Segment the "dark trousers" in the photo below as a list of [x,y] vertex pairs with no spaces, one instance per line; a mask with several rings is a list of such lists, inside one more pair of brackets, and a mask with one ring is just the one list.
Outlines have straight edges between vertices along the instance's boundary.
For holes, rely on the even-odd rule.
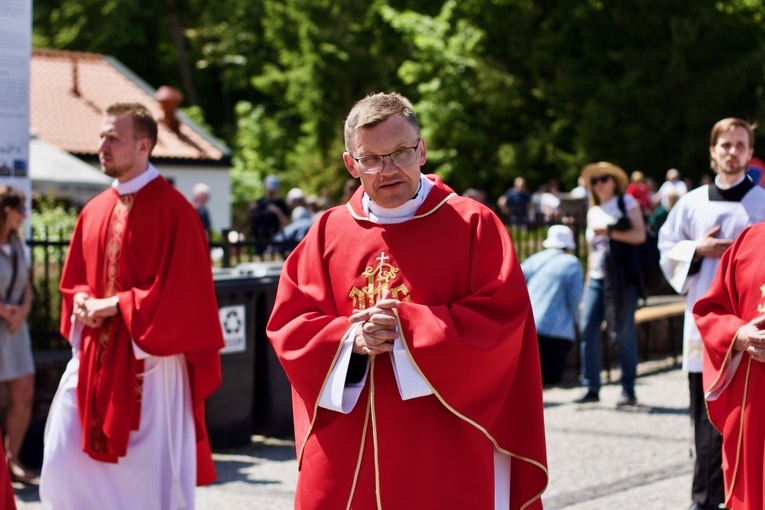
[[717,509],[724,501],[724,485],[722,467],[722,436],[709,420],[704,395],[701,373],[689,373],[690,405],[690,412],[694,433],[694,440],[696,454],[692,487],[692,500],[705,509]]
[[556,384],[560,382],[566,367],[567,356],[574,342],[569,340],[541,335],[538,335],[538,340],[543,384]]

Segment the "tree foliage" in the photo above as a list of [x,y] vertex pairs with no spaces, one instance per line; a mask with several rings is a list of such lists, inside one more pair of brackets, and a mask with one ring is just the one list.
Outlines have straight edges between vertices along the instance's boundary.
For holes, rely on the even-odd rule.
[[708,171],[707,139],[712,123],[728,115],[762,121],[763,68],[765,47],[762,0],[422,0],[263,0],[257,3],[244,0],[166,0],[149,4],[136,0],[37,0],[34,11],[34,46],[107,53],[116,57],[155,86],[166,84],[181,87],[217,134],[234,148],[234,202],[241,208],[258,196],[264,175],[277,172],[288,186],[298,185],[314,193],[326,188],[338,194],[347,174],[341,163],[343,118],[354,102],[370,92],[398,90],[414,101],[429,146],[427,170],[440,174],[458,190],[478,186],[496,197],[520,174],[536,185],[553,177],[572,187],[584,163],[608,159],[629,170],[640,169],[659,180],[669,166],[695,178]]

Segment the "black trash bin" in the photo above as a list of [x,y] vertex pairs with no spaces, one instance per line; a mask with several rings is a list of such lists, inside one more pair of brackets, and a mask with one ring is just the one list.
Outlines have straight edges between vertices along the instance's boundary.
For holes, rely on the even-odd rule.
[[282,262],[241,264],[234,269],[241,275],[252,277],[256,303],[256,325],[254,329],[255,359],[255,391],[252,411],[254,419],[253,432],[270,437],[281,437],[286,438],[294,436],[291,400],[291,387],[285,374],[266,335],[266,326],[274,305],[279,275],[281,271]]
[[215,448],[224,448],[249,444],[251,435],[255,433],[277,437],[285,437],[293,435],[290,390],[289,383],[266,336],[266,326],[273,307],[281,267],[281,263],[253,263],[241,265],[231,269],[221,269],[214,272],[215,289],[226,346],[221,352],[221,360],[223,380],[220,388],[206,402],[206,418],[211,445]]
[[213,448],[238,446],[248,444],[252,433],[253,423],[252,409],[254,396],[255,334],[256,297],[253,277],[241,277],[236,271],[228,270],[216,270],[213,274],[221,324],[226,345],[221,351],[222,385],[206,402],[206,419],[210,441]]

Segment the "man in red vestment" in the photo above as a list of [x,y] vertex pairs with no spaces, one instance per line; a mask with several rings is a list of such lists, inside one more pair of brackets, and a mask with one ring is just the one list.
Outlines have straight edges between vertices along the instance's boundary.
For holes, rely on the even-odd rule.
[[71,340],[74,354],[61,381],[49,415],[40,493],[46,507],[89,509],[156,509],[193,508],[194,484],[213,482],[215,475],[204,419],[204,402],[221,382],[219,350],[223,343],[205,233],[193,206],[148,163],[157,139],[157,123],[143,105],[119,103],[108,108],[102,124],[99,157],[104,173],[116,179],[112,187],[91,200],[83,209],[75,228],[61,279],[62,305],[61,334]]
[[410,101],[396,93],[371,95],[355,104],[345,122],[345,168],[363,184],[346,204],[330,209],[320,217],[283,267],[275,304],[267,329],[270,339],[292,385],[299,474],[295,505],[297,509],[416,510],[435,508],[506,509],[539,508],[547,479],[541,376],[535,330],[528,294],[510,237],[500,219],[484,205],[456,194],[437,177],[420,174],[428,152]]
[[703,381],[710,420],[723,434],[723,465],[726,506],[733,510],[760,510],[765,507],[765,426],[765,404],[759,392],[765,387],[765,266],[762,262],[762,248],[765,244],[765,224],[760,223],[744,230],[723,256],[714,280],[706,295],[697,302],[694,308],[694,316],[704,343]]

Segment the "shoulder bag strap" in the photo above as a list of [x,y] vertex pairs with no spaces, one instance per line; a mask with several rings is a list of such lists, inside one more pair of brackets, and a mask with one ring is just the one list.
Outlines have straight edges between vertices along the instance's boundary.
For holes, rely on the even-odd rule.
[[11,298],[14,289],[18,268],[18,256],[17,251],[12,241],[11,242],[11,253],[12,269],[10,282],[6,292],[5,303],[8,304]]
[[624,196],[623,194],[619,194],[617,198],[617,205],[623,216],[627,215],[626,209],[624,201]]

